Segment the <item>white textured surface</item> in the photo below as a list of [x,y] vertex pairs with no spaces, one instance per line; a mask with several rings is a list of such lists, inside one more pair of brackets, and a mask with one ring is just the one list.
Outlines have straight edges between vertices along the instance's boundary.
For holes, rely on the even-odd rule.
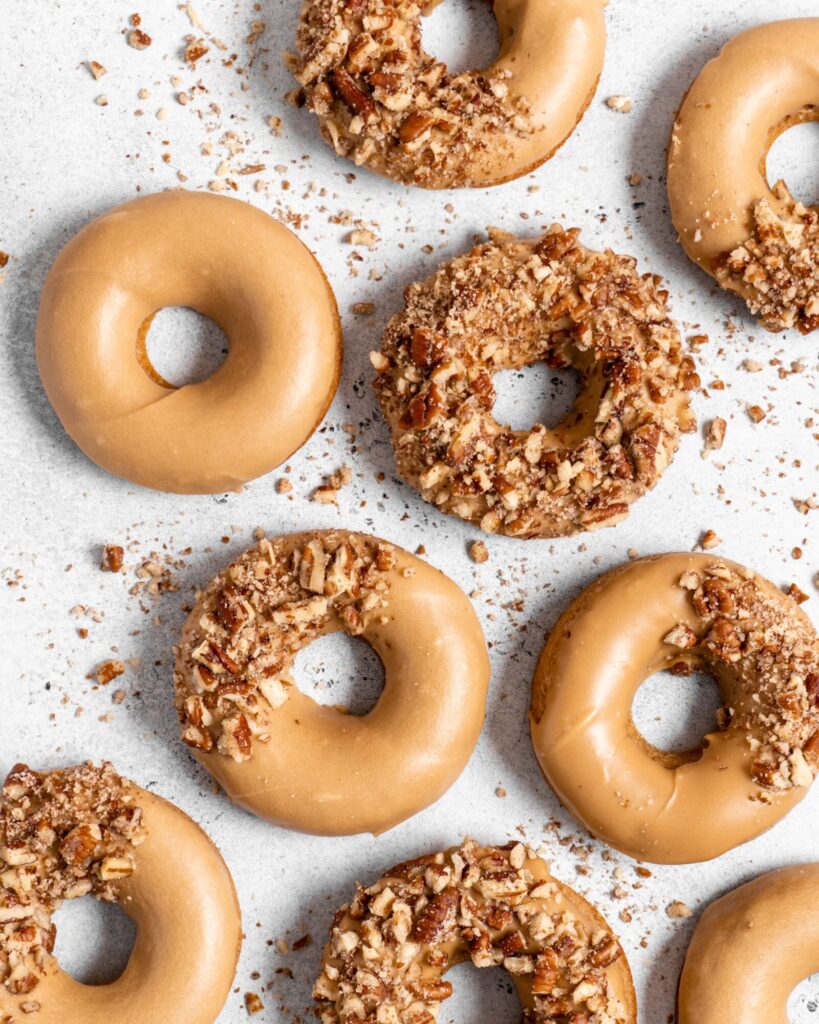
[[[233,870],[243,907],[247,942],[222,1024],[246,1020],[241,994],[273,982],[258,1020],[286,1022],[304,1014],[329,918],[358,879],[369,880],[394,861],[449,845],[466,833],[500,843],[519,832],[537,844],[550,817],[561,820],[561,836],[581,836],[541,778],[529,745],[526,711],[532,667],[547,630],[579,589],[635,548],[641,553],[692,548],[705,527],[725,538],[719,550],[782,583],[794,580],[813,597],[806,607],[816,620],[817,516],[801,516],[792,502],[817,490],[816,413],[816,339],[766,335],[689,263],[673,239],[663,183],[664,152],[673,113],[695,72],[735,31],[773,16],[816,14],[815,0],[765,0],[613,1],[607,64],[597,96],[579,129],[556,158],[530,177],[487,193],[424,194],[381,181],[338,160],[318,138],[311,117],[284,104],[289,83],[279,52],[292,43],[296,0],[197,0],[200,15],[244,67],[254,52],[250,73],[240,76],[213,49],[193,73],[180,60],[188,18],[167,0],[112,5],[109,0],[4,0],[0,14],[3,144],[0,148],[0,249],[12,254],[0,292],[0,427],[4,451],[2,695],[0,774],[20,759],[42,768],[87,758],[111,758],[122,772],[176,802],[208,829]],[[387,434],[373,398],[367,356],[406,285],[469,245],[488,223],[530,233],[556,219],[582,227],[585,243],[628,251],[668,278],[676,315],[689,332],[711,336],[698,361],[704,383],[725,379],[726,387],[695,398],[701,423],[718,414],[729,420],[725,448],[705,463],[698,436],[689,436],[655,492],[636,505],[627,523],[599,534],[552,543],[488,539],[490,561],[476,567],[465,554],[474,531],[431,510],[395,478]],[[257,525],[276,532],[335,524],[370,530],[413,549],[422,541],[429,559],[471,592],[492,646],[493,676],[486,728],[464,776],[436,806],[380,838],[320,839],[278,831],[230,807],[178,742],[170,685],[171,650],[193,590],[248,544]],[[179,498],[134,488],[89,464],[63,432],[42,393],[32,352],[39,289],[56,251],[89,218],[136,194],[175,186],[181,169],[192,187],[208,186],[224,153],[218,140],[231,128],[248,144],[234,166],[266,163],[264,173],[235,177],[241,197],[271,212],[289,209],[306,215],[299,235],[320,257],[345,317],[346,355],[340,390],[322,429],[292,462],[293,496],[275,494],[273,473],[238,496]],[[592,897],[623,937],[636,976],[643,1024],[661,1024],[672,1014],[676,979],[693,922],[670,920],[663,909],[675,898],[698,910],[714,897],[768,868],[819,857],[819,806],[815,792],[769,835],[705,866],[660,868],[623,902],[611,898],[614,868],[621,863],[631,887],[633,864],[593,842],[587,877],[576,874],[577,855],[547,836],[555,873]],[[460,970],[456,995],[440,1017],[482,1024],[516,1017],[501,973]],[[427,38],[448,56],[492,55],[485,14],[453,2],[436,12]],[[111,974],[113,955],[81,938],[97,916],[82,907],[62,912],[61,952],[87,977]],[[174,555],[191,547],[175,577],[180,589],[153,602],[129,596],[134,567],[153,550]],[[330,681],[362,668],[350,651],[330,645],[299,660],[300,678]],[[118,707],[86,675],[113,652],[142,661],[121,679],[128,696]],[[376,224],[381,243],[349,272],[348,229],[328,219],[345,210]],[[778,166],[816,167],[817,132],[809,125],[777,145]],[[343,462],[356,470],[337,510],[308,502],[311,489]],[[99,573],[98,549],[105,541],[130,544],[127,577]],[[154,44],[143,53],[127,47],[122,34],[131,10],[139,10]],[[282,957],[266,940],[311,934],[315,943],[301,952]],[[169,79],[177,73],[185,90],[201,79],[210,92],[181,107]],[[817,1020],[817,987],[804,988],[799,1022]],[[634,112],[619,116],[603,104],[613,93],[633,96]],[[675,716],[659,692],[640,720]],[[165,314],[165,346],[181,340],[182,319]],[[102,610],[102,621],[77,621],[68,611],[79,604]],[[817,180],[807,175],[790,179],[803,198],[816,197]],[[773,357],[785,367],[804,356],[807,371],[779,380]],[[250,49],[244,41],[254,19],[266,20],[266,32]],[[749,401],[772,409],[756,427],[743,411]],[[374,317],[355,317],[349,308],[361,300],[376,304]],[[82,64],[93,58],[110,72],[96,83]],[[517,382],[536,419],[544,399]],[[285,121],[281,139],[271,135],[265,119],[273,113]],[[746,356],[765,364],[757,375],[739,369]],[[624,904],[635,913],[631,926],[616,920]],[[352,691],[350,682],[336,685],[333,701]],[[635,171],[645,180],[634,189],[625,180]],[[355,446],[340,425],[357,425]]]

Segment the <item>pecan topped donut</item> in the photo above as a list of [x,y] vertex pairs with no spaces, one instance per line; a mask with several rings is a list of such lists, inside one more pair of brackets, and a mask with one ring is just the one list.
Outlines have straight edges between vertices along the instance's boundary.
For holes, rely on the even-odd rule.
[[500,967],[513,979],[523,1006],[523,1020],[536,1024],[636,1024],[636,1005],[629,966],[619,943],[599,913],[580,895],[551,876],[547,864],[516,842],[503,847],[482,847],[467,839],[461,846],[396,866],[370,887],[359,887],[353,901],[335,914],[314,995],[322,1024],[338,1024],[355,1020],[410,1024],[435,1024],[442,1002],[452,994],[452,984],[442,977],[453,965],[470,960],[477,968]]
[[526,173],[548,159],[572,132],[592,98],[602,67],[606,43],[602,0],[494,0],[501,45],[498,59],[490,68],[453,74],[422,49],[421,21],[441,0],[305,0],[297,37],[298,57],[292,62],[307,105],[318,117],[323,135],[339,154],[402,182],[435,188],[494,185]]
[[[700,384],[691,359],[683,353],[678,329],[668,316],[667,295],[656,275],[638,275],[634,260],[611,252],[592,252],[580,244],[578,231],[554,226],[539,240],[519,240],[503,234],[442,266],[432,277],[405,290],[405,310],[392,318],[385,331],[382,350],[371,357],[378,374],[375,386],[391,429],[399,474],[436,507],[479,525],[483,530],[527,538],[560,536],[614,524],[627,516],[630,504],[655,485],[677,447],[680,433],[695,428],[688,392]],[[581,377],[582,391],[569,416],[552,430],[539,423],[526,432],[502,426],[493,417],[495,371],[522,368],[540,360],[555,368],[573,367]]]

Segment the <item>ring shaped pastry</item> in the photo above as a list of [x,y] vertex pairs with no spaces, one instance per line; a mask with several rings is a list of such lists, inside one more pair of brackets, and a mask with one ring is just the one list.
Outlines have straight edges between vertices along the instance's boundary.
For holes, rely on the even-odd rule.
[[761,25],[737,35],[703,69],[684,100],[674,126],[668,154],[668,185],[673,221],[687,254],[725,288],[739,294],[767,330],[778,331],[795,326],[805,334],[819,328],[819,207],[807,208],[794,200],[783,181],[769,187],[765,164],[770,147],[785,130],[802,122],[819,120],[819,18],[802,18]]
[[[108,1024],[115,1019],[137,1024],[211,1024],[219,1015],[233,980],[242,936],[240,914],[232,879],[217,849],[199,827],[178,808],[116,775],[110,765],[85,765],[40,774],[18,764],[4,782],[0,803],[0,1021],[36,1020],[40,1024]],[[90,894],[119,906],[137,925],[136,941],[124,973],[111,984],[85,985],[63,972],[53,954],[56,929],[50,918],[63,901]]]
[[483,187],[499,184],[531,171],[551,157],[573,131],[593,97],[603,65],[606,37],[603,0],[494,0],[500,40],[499,58],[489,69],[452,74],[422,48],[421,21],[441,0],[421,4],[410,0],[304,0],[297,38],[298,57],[293,70],[304,89],[306,104],[318,117],[322,134],[338,154],[396,180],[429,188]]
[[[246,552],[207,586],[187,621],[177,656],[175,683],[183,739],[236,803],[275,824],[315,834],[334,835],[385,831],[437,800],[460,775],[477,741],[483,722],[489,675],[488,656],[480,625],[468,599],[449,578],[406,551],[367,535],[335,530],[280,536]],[[360,717],[318,703],[294,686],[289,671],[294,655],[319,636],[338,631],[363,638],[378,653],[384,667],[385,687],[373,710]]]
[[[321,269],[306,247],[277,220],[241,201],[206,193],[172,191],[137,199],[99,217],[77,234],[59,254],[45,282],[37,327],[37,359],[46,392],[67,431],[90,458],[109,471],[144,486],[180,493],[211,493],[241,489],[246,482],[273,469],[309,438],[331,402],[340,372],[341,337],[335,301]],[[228,356],[211,378],[173,389],[145,363],[144,338],[153,315],[164,306],[189,306],[218,323],[228,338]]]
[[[740,565],[705,554],[667,554],[632,562],[601,577],[581,594],[558,621],[540,657],[534,677],[530,718],[532,739],[543,773],[565,805],[591,832],[632,857],[659,863],[686,863],[711,859],[769,829],[805,796],[819,764],[819,637],[800,607],[773,584]],[[706,671],[718,683],[725,706],[716,717],[718,726],[697,749],[681,753],[659,752],[638,733],[631,718],[632,699],[645,679],[666,668],[679,673]]]
[[[626,517],[632,503],[654,486],[675,453],[681,432],[695,429],[688,392],[700,384],[691,359],[683,354],[679,332],[668,314],[667,297],[658,277],[638,274],[633,258],[587,250],[578,239],[579,230],[554,227],[540,240],[522,240],[494,231],[492,240],[447,263],[425,281],[406,289],[404,310],[392,318],[385,331],[382,350],[371,357],[378,374],[374,385],[390,427],[398,471],[427,501],[488,531],[522,538],[562,536],[615,524]],[[581,394],[567,417],[553,429],[537,423],[529,430],[514,430],[493,418],[495,372],[521,368],[540,361],[554,368],[574,368],[581,381]]]
[[[788,1024],[787,1006],[789,997],[796,985],[819,969],[819,929],[816,923],[815,907],[819,901],[819,863],[788,867],[761,876],[727,894],[710,905],[701,916],[688,949],[678,989],[678,1024],[725,1024],[727,1019],[745,1024]],[[730,992],[730,1010],[726,1011],[726,997]]]
[[575,891],[552,877],[547,864],[516,843],[503,847],[481,847],[469,839],[462,846],[395,866],[368,888],[359,887],[354,900],[335,914],[314,995],[322,1024],[341,1024],[354,1018],[432,1024],[438,1017],[441,1002],[452,994],[452,984],[443,977],[451,967],[469,960],[478,968],[501,966],[514,982],[523,1006],[523,1020],[532,1024],[564,1022],[568,1024],[637,1024],[636,1003],[629,966],[620,944],[598,911]]

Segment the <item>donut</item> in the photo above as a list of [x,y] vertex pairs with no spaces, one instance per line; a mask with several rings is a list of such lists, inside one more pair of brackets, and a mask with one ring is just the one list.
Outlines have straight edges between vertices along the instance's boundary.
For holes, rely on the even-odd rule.
[[[232,879],[218,851],[200,828],[178,808],[117,775],[110,764],[88,764],[39,773],[20,763],[12,769],[0,792],[0,1022],[14,1024],[30,1019],[40,1024],[108,1024],[116,1020],[145,1024],[214,1024],[232,985],[242,936],[240,914]],[[80,984],[61,969],[53,953],[57,931],[51,917],[64,901],[88,895],[119,906],[137,925],[136,943],[123,975],[109,985]]]
[[[818,935],[815,910],[819,899],[819,864],[810,863],[785,868],[765,874],[733,890],[710,905],[699,920],[686,955],[678,992],[678,1024],[723,1024],[728,1019],[748,1024],[786,1024],[790,1019],[787,1013],[788,998],[797,984],[819,969]],[[730,1004],[730,1016],[726,1017],[727,1000]]]
[[819,18],[801,18],[757,26],[734,37],[716,58],[707,63],[685,98],[674,124],[668,155],[667,179],[673,221],[687,255],[726,289],[740,295],[764,328],[775,332],[794,327],[806,334],[819,328],[819,207],[806,207],[794,199],[783,180],[769,186],[766,169],[767,154],[781,133],[799,123],[819,120]]
[[[489,676],[488,656],[480,625],[468,599],[450,579],[407,551],[371,536],[332,529],[265,539],[241,556],[207,586],[187,620],[177,652],[175,672],[176,702],[181,724],[181,738],[234,802],[276,825],[326,836],[385,831],[437,800],[461,774],[482,729]],[[318,703],[298,689],[288,674],[294,656],[319,636],[338,631],[365,639],[382,659],[385,687],[374,709],[361,717]]]
[[[796,602],[767,580],[739,564],[705,554],[678,553],[642,558],[603,575],[578,597],[559,620],[542,651],[533,679],[530,721],[533,744],[544,775],[566,807],[595,835],[632,857],[659,863],[691,863],[713,858],[769,829],[805,796],[819,766],[819,636]],[[696,749],[677,753],[659,751],[638,734],[630,713],[634,695],[647,677],[668,668],[676,673],[706,672],[718,683],[725,706],[717,714],[717,726]]]
[[[654,486],[676,450],[680,433],[695,429],[688,392],[700,384],[691,359],[683,354],[678,330],[667,314],[667,294],[656,275],[638,275],[633,258],[587,250],[579,241],[579,229],[565,230],[555,224],[540,240],[520,240],[500,232],[468,253],[445,264],[427,280],[406,289],[404,310],[389,320],[380,352],[370,356],[377,373],[375,387],[390,428],[399,474],[430,503],[487,531],[522,538],[562,536],[616,524],[627,516],[631,503]],[[576,369],[582,391],[570,414],[554,429],[536,423],[528,432],[501,426],[493,416],[495,371],[523,368],[541,360],[551,367]]]
[[[217,493],[237,489],[283,462],[312,435],[332,400],[340,373],[341,336],[335,300],[321,269],[307,248],[281,223],[244,202],[208,193],[173,191],[135,199],[92,221],[63,248],[47,276],[42,295],[36,333],[37,361],[45,390],[66,430],[87,455],[106,470],[143,486],[178,493]],[[166,306],[189,306],[218,323],[228,337],[229,356],[207,381],[171,388],[146,362],[144,341],[154,313]]]
[[597,910],[574,890],[553,878],[546,863],[517,842],[502,847],[480,846],[468,839],[461,846],[403,863],[386,872],[373,886],[359,887],[352,901],[335,913],[314,994],[321,1024],[341,1024],[355,1020],[413,1024],[433,1024],[453,985],[442,976],[453,966],[470,960],[478,968],[501,966],[514,983],[523,1005],[523,1020],[537,1024],[637,1024],[636,1004],[629,965],[619,942]]
[[322,136],[338,154],[400,182],[435,189],[494,186],[526,174],[550,158],[574,130],[594,95],[603,65],[606,37],[603,0],[494,0],[500,40],[499,58],[490,68],[454,74],[422,48],[421,19],[442,1],[419,3],[409,0],[304,0],[292,68],[302,88],[301,99],[318,118]]

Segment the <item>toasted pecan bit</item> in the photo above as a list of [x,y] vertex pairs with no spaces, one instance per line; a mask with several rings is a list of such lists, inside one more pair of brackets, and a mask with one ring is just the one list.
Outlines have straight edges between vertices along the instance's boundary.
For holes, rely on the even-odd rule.
[[117,573],[122,570],[124,562],[124,551],[123,546],[107,544],[103,549],[101,564],[102,571]]
[[125,665],[123,661],[119,660],[110,660],[99,664],[95,672],[95,677],[98,683],[103,686],[107,685],[114,679],[125,673]]
[[148,49],[152,42],[152,38],[145,32],[138,28],[134,28],[131,32],[128,33],[127,40],[128,44],[133,48],[140,50]]

